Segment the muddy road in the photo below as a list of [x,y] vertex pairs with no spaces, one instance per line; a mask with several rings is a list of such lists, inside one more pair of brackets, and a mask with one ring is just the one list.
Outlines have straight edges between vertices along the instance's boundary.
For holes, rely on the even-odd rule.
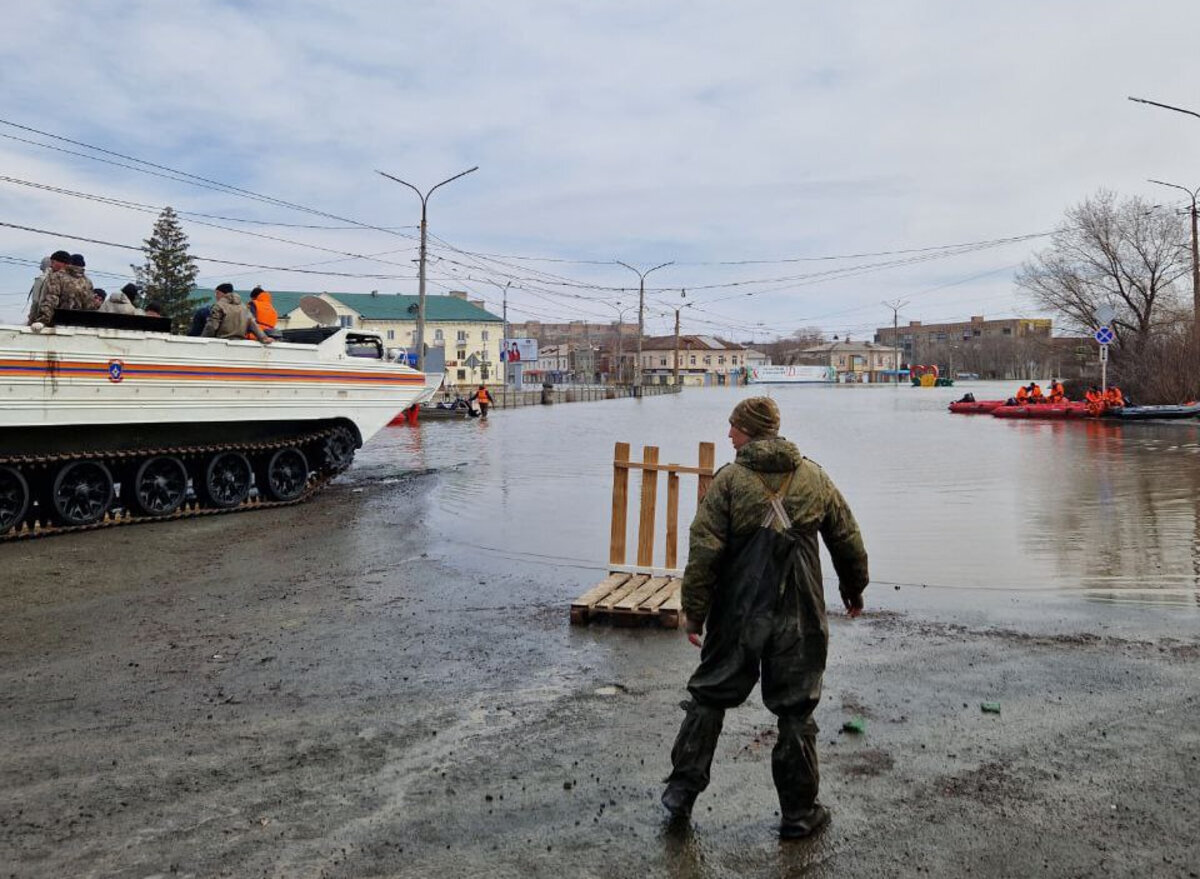
[[[658,800],[695,650],[677,633],[569,627],[566,604],[595,578],[592,572],[551,565],[516,565],[465,545],[436,557],[427,548],[454,538],[431,533],[421,514],[438,478],[430,475],[333,486],[312,503],[282,510],[104,531],[0,547],[0,877],[458,877],[914,875],[1197,876],[1200,871],[1200,684],[1200,642],[1185,618],[1113,605],[1078,613],[1060,604],[1015,608],[1009,619],[941,608],[931,597],[909,602],[890,588],[869,590],[867,616],[831,619],[832,650],[819,720],[824,799],[834,821],[815,841],[780,844],[769,766],[774,724],[756,698],[727,718],[711,786],[686,833],[667,829]],[[864,718],[865,734],[841,733],[844,720]],[[984,701],[1001,703],[999,715],[980,711]]]

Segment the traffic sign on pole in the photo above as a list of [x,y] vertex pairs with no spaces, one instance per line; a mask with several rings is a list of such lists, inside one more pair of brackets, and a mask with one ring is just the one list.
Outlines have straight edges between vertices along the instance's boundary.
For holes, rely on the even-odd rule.
[[1108,358],[1108,351],[1109,349],[1107,344],[1101,344],[1099,350],[1099,358],[1101,363],[1107,362]]
[[1094,334],[1094,338],[1100,345],[1104,346],[1112,343],[1115,339],[1115,335],[1112,329],[1108,326],[1102,326],[1097,328]]

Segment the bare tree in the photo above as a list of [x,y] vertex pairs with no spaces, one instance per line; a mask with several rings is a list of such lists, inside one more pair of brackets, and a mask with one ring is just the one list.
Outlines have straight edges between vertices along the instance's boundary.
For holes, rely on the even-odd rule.
[[1067,325],[1088,332],[1097,325],[1096,310],[1106,304],[1116,311],[1112,324],[1119,348],[1136,352],[1143,349],[1160,319],[1176,306],[1175,280],[1190,271],[1189,255],[1180,247],[1186,236],[1182,217],[1136,197],[1121,200],[1112,192],[1104,190],[1067,211],[1064,225],[1054,234],[1051,245],[1023,265],[1015,282],[1047,307],[1066,317]]

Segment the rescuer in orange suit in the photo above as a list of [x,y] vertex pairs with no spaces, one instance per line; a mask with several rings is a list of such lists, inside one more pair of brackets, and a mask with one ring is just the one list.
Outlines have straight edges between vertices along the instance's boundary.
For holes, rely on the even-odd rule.
[[1029,402],[1032,404],[1041,404],[1046,402],[1044,395],[1039,385],[1035,382],[1031,382],[1029,389]]
[[494,399],[485,385],[481,383],[475,394],[475,401],[480,410],[481,418],[487,419],[489,407],[494,404]]
[[1015,398],[1018,405],[1026,405],[1029,401],[1029,389],[1025,386],[1021,386],[1016,393]]
[[[263,332],[272,337],[276,336],[275,330],[278,318],[277,311],[273,305],[271,298],[271,294],[260,286],[255,286],[251,292],[248,309]],[[247,333],[247,339],[257,338],[251,333]]]
[[1053,403],[1065,403],[1067,400],[1062,384],[1055,378],[1051,383],[1049,389],[1048,402]]

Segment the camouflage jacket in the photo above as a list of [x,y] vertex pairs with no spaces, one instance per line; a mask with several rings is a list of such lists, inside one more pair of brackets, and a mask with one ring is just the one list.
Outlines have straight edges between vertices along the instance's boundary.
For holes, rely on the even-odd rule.
[[213,305],[201,335],[207,337],[214,337],[226,339],[245,339],[249,333],[261,341],[265,336],[238,295],[232,292],[217,300]]
[[682,587],[682,609],[691,620],[705,620],[730,546],[753,534],[762,525],[770,509],[765,481],[773,493],[782,488],[790,473],[795,472],[781,501],[792,523],[790,533],[798,539],[805,564],[796,570],[797,585],[815,594],[823,607],[823,589],[817,534],[821,535],[832,558],[843,596],[859,596],[868,584],[868,560],[858,526],[844,498],[820,466],[802,456],[796,446],[785,439],[776,437],[750,441],[739,450],[734,463],[719,469],[699,507],[690,529],[690,549]]
[[96,307],[91,282],[85,277],[82,270],[73,266],[63,270],[52,272],[42,285],[40,302],[34,320],[47,325],[52,325],[55,308],[95,311]]

